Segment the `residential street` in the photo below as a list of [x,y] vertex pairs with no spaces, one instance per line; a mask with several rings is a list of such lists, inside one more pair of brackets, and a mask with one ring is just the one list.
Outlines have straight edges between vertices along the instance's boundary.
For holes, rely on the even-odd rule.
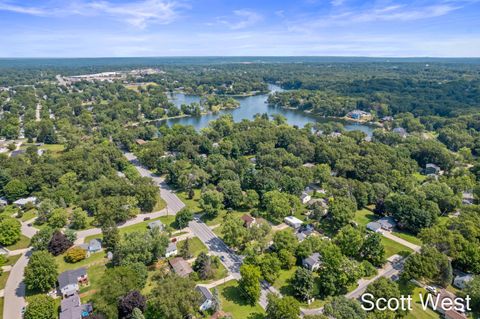
[[[28,257],[31,252],[29,249],[26,253],[22,253],[22,255],[17,262],[12,268],[4,290],[4,303],[3,318],[14,319],[22,319],[21,310],[25,305],[25,287],[22,281],[24,273],[24,269],[28,263]],[[133,153],[124,153],[125,157],[133,164],[142,176],[151,177],[160,190],[160,195],[166,201],[167,207],[160,211],[147,214],[141,214],[119,226],[119,228],[130,226],[143,221],[145,217],[156,218],[168,215],[174,215],[185,206],[181,200],[175,195],[162,179],[140,165],[136,157]],[[75,244],[83,243],[85,237],[93,235],[101,234],[101,229],[96,228],[86,230],[77,232],[77,239]],[[33,223],[33,219],[22,223],[21,232],[27,237],[31,238],[39,230],[27,224]]]

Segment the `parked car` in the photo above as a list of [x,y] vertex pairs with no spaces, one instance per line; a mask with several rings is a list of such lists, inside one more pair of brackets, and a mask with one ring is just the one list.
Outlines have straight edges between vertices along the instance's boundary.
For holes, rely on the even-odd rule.
[[146,217],[142,220],[147,221],[151,219],[151,217]]
[[437,295],[437,288],[433,286],[426,286],[426,288],[427,292],[428,292],[434,295]]

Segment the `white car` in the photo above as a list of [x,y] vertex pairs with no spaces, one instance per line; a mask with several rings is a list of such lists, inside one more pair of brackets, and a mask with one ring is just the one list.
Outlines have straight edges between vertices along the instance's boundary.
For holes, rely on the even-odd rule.
[[426,286],[427,293],[428,292],[434,294],[432,295],[437,295],[437,288],[432,286]]

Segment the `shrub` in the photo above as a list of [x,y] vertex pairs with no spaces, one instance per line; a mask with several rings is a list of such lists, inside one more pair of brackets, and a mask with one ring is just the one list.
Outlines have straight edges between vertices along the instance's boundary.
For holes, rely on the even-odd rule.
[[86,250],[78,246],[68,249],[65,256],[64,259],[64,260],[69,263],[75,263],[80,261],[86,258]]

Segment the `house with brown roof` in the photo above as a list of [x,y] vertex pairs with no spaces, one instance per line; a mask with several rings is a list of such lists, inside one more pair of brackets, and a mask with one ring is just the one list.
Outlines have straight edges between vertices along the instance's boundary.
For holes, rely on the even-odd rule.
[[169,263],[174,273],[181,277],[188,277],[193,271],[193,270],[189,264],[184,259],[180,257],[177,257],[170,260],[169,259]]
[[256,219],[250,215],[248,214],[244,214],[241,218],[244,223],[244,225],[246,228],[250,228],[254,225],[256,224]]

